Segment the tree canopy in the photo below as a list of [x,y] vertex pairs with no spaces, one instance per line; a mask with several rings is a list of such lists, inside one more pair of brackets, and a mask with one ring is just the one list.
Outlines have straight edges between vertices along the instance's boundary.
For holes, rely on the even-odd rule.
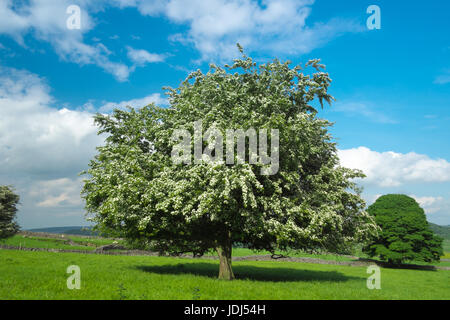
[[[376,224],[364,209],[365,203],[352,179],[364,176],[362,172],[340,167],[336,147],[328,130],[332,123],[317,116],[318,110],[313,106],[332,102],[333,98],[327,91],[331,80],[318,60],[308,61],[304,69],[300,66],[291,67],[289,61],[283,63],[276,59],[269,63],[258,65],[240,49],[243,56],[230,66],[219,67],[213,64],[206,74],[199,70],[190,74],[177,89],[167,88],[170,106],[165,108],[152,104],[139,109],[115,110],[110,115],[96,114],[95,119],[100,134],[106,134],[106,144],[98,148],[98,153],[91,162],[82,192],[90,219],[105,229],[120,231],[126,238],[151,242],[154,248],[161,252],[175,254],[186,252],[202,255],[211,249],[216,249],[220,259],[219,278],[230,279],[234,277],[231,267],[231,245],[238,243],[255,250],[282,251],[293,249],[324,249],[337,252],[376,233]],[[195,154],[188,154],[183,162],[173,162],[173,151],[179,143],[174,134],[181,128],[194,138],[186,143],[190,150],[195,149],[195,124],[201,122],[202,129],[213,128],[228,138],[225,130],[248,130],[252,128],[269,133],[267,143],[271,145],[277,139],[277,144],[271,151],[271,156],[278,155],[279,165],[269,174],[263,174],[265,165],[261,162],[242,161],[235,153],[232,165],[219,157],[212,161],[195,161]],[[201,149],[217,156],[221,154],[216,141],[200,137]],[[245,141],[245,154],[250,155],[250,139]]]
[[406,195],[398,194],[388,194],[380,197],[368,208],[368,212],[375,217],[376,222],[381,229],[378,237],[363,250],[371,256],[378,256],[383,260],[393,263],[401,263],[407,261],[422,261],[426,262],[439,261],[442,251],[442,238],[435,235],[428,224],[424,211],[414,199]]
[[13,189],[9,186],[0,186],[0,239],[6,238],[11,236],[19,231],[19,226],[16,221],[17,205],[19,202],[19,196],[14,193]]

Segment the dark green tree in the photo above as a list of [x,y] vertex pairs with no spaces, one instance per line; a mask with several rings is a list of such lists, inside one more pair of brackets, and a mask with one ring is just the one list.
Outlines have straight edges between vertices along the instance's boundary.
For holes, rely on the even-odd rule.
[[400,194],[388,194],[380,197],[368,208],[368,212],[375,217],[376,223],[382,229],[377,239],[364,248],[364,251],[371,256],[378,256],[383,260],[395,264],[402,263],[408,261],[422,261],[426,262],[439,261],[443,252],[442,247],[442,239],[433,233],[426,219],[424,211],[414,199],[408,196]]
[[15,220],[17,211],[17,205],[19,202],[19,196],[15,194],[12,188],[8,186],[0,186],[0,239],[6,238],[11,236],[19,231],[19,226]]

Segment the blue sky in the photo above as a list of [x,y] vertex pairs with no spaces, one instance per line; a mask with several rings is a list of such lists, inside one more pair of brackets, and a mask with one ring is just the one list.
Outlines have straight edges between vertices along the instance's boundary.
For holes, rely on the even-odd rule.
[[[178,0],[78,0],[38,0],[20,1],[0,0],[0,184],[14,184],[22,199],[18,219],[23,228],[72,225],[85,225],[82,202],[79,195],[81,181],[77,174],[86,168],[101,140],[92,124],[92,115],[98,111],[109,113],[113,107],[129,105],[137,107],[153,102],[162,105],[166,104],[163,86],[177,87],[190,71],[198,69],[207,70],[209,62],[224,64],[237,56],[235,43],[240,42],[249,54],[262,63],[276,57],[303,64],[310,58],[321,58],[333,80],[330,91],[338,101],[320,112],[320,116],[335,122],[332,132],[337,141],[342,165],[363,169],[368,177],[359,183],[365,187],[363,195],[369,205],[382,193],[403,193],[414,196],[426,211],[428,220],[440,224],[450,224],[450,21],[448,17],[450,3],[438,0],[423,1],[239,0],[182,1]],[[378,5],[381,13],[381,29],[369,30],[365,24],[370,15],[366,11],[370,5]],[[81,14],[80,29],[67,29],[67,19],[71,16],[66,11],[70,5],[78,5]]]

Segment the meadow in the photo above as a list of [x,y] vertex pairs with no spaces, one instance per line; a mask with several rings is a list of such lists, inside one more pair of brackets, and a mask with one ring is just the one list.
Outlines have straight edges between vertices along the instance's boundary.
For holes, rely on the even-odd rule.
[[[17,234],[10,238],[6,239],[0,240],[0,244],[24,248],[34,248],[53,249],[66,250],[89,251],[93,251],[101,246],[111,244],[114,242],[122,246],[127,246],[124,240],[118,239],[112,239],[93,236],[89,237],[83,236],[66,235],[62,237],[58,235],[44,234],[47,236],[33,236],[22,234]],[[356,261],[360,258],[370,258],[359,249],[356,249],[353,256],[340,255],[328,253],[319,253],[295,252],[289,253],[289,257],[300,257],[336,261]],[[233,248],[233,257],[239,257],[261,255],[270,255],[270,252],[264,251],[255,251],[245,248]],[[450,240],[445,239],[443,244],[444,252],[443,259],[450,259]],[[450,267],[450,261],[433,262],[432,265]],[[204,256],[217,256],[216,252],[212,250]],[[422,265],[429,265],[426,263],[415,261],[410,263]],[[114,250],[112,251],[119,252],[124,250]]]
[[101,246],[111,244],[115,241],[119,244],[123,244],[125,241],[118,239],[111,239],[99,237],[88,237],[69,235],[63,235],[41,234],[43,236],[23,234],[19,233],[9,238],[0,240],[0,244],[25,248],[33,248],[54,249],[71,250],[92,251]]
[[[231,282],[216,279],[218,271],[218,261],[209,259],[148,256],[104,255],[76,253],[23,251],[15,250],[0,250],[0,299],[136,299],[141,300],[152,299],[241,299],[245,300],[262,299],[283,299],[287,300],[320,299],[450,299],[450,270],[436,270],[432,271],[385,268],[381,268],[381,290],[369,290],[366,285],[368,276],[367,267],[278,261],[233,261],[233,268],[237,279]],[[29,246],[36,245],[63,248],[68,245],[72,250],[81,243],[91,250],[97,246],[112,242],[112,239],[72,237],[72,246],[63,243],[68,239],[58,241],[42,237],[25,238],[17,236],[1,242],[18,243]],[[71,265],[78,265],[81,271],[81,289],[67,289],[67,268]],[[242,248],[235,248],[234,256],[256,255],[253,251]],[[336,255],[308,255],[332,260]],[[338,257],[343,261],[352,260],[352,257]]]
[[444,254],[442,258],[450,259],[450,240],[446,239],[445,239],[443,243],[443,246]]

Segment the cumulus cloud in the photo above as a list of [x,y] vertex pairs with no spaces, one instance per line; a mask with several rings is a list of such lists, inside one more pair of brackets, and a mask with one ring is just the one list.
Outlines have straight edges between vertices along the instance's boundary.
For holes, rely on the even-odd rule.
[[432,196],[418,196],[411,194],[410,197],[414,198],[417,202],[424,210],[427,214],[431,214],[437,212],[441,210],[443,205],[444,205],[444,198],[439,196],[436,197]]
[[0,2],[0,34],[5,34],[11,36],[19,43],[25,46],[24,35],[31,34],[40,40],[49,42],[54,48],[56,53],[64,60],[74,62],[82,65],[87,64],[95,64],[114,76],[118,81],[124,81],[128,78],[130,71],[129,67],[122,63],[114,62],[109,59],[108,54],[109,50],[102,44],[90,45],[83,42],[83,34],[86,33],[94,27],[94,20],[89,14],[89,10],[93,8],[96,2],[87,0],[78,1],[83,8],[80,12],[81,14],[81,29],[71,29],[67,28],[67,20],[69,16],[66,11],[69,6],[74,2],[70,0],[32,0],[28,2],[22,2],[16,3],[11,0],[4,0]]
[[32,184],[30,188],[29,195],[38,199],[40,199],[36,206],[45,208],[58,207],[78,207],[82,205],[82,200],[80,196],[82,183],[82,179],[77,179],[61,178],[59,179],[38,181]]
[[115,0],[115,5],[122,7],[136,7],[141,14],[153,16],[163,15],[171,21],[180,24],[188,25],[189,29],[187,33],[172,35],[170,39],[187,44],[191,44],[200,51],[203,60],[216,58],[227,59],[235,57],[237,53],[236,42],[240,43],[249,50],[257,50],[286,54],[298,54],[307,53],[344,33],[351,32],[359,32],[365,29],[360,24],[354,21],[335,18],[323,23],[317,23],[308,27],[305,20],[310,16],[313,0],[266,0],[262,1],[250,0],[190,0],[188,6],[186,0],[162,0],[156,1],[132,0]]
[[162,97],[160,93],[155,93],[142,98],[129,100],[127,101],[122,101],[117,103],[113,102],[109,102],[105,103],[99,108],[99,112],[105,113],[109,113],[114,109],[124,109],[128,106],[135,108],[143,107],[153,103],[157,105],[168,105],[168,100]]
[[1,184],[13,184],[21,198],[18,217],[19,223],[24,227],[30,227],[51,225],[78,224],[83,223],[83,212],[80,195],[81,180],[77,177],[79,172],[86,169],[89,161],[95,154],[95,147],[103,143],[103,138],[97,135],[97,129],[94,125],[91,112],[64,109],[57,109],[50,106],[55,102],[44,79],[27,71],[4,67],[0,67],[0,176]]
[[45,81],[37,76],[26,71],[3,67],[0,67],[0,175],[14,172],[25,175],[29,174],[38,175],[61,174],[82,169],[88,163],[88,159],[94,154],[96,146],[102,143],[102,138],[97,135],[97,130],[93,123],[92,114],[88,112],[75,111],[64,108],[59,110],[49,106],[53,101]]
[[99,40],[95,45],[86,44],[83,40],[83,35],[93,29],[95,25],[94,13],[112,6],[121,8],[134,7],[143,15],[153,16],[165,16],[170,22],[189,26],[187,32],[170,35],[170,40],[193,46],[201,53],[201,60],[224,59],[234,58],[237,54],[236,42],[241,43],[246,49],[285,55],[293,55],[307,53],[320,46],[345,33],[365,31],[361,23],[352,20],[336,18],[323,22],[307,25],[306,20],[310,16],[314,0],[208,0],[153,0],[81,0],[77,1],[81,8],[81,30],[71,30],[67,28],[67,8],[74,3],[70,0],[33,0],[17,4],[10,0],[5,0],[0,3],[0,34],[7,34],[23,45],[25,35],[32,34],[39,39],[51,43],[58,55],[63,59],[80,64],[95,64],[121,81],[126,81],[134,68],[150,62],[162,62],[166,56],[128,47],[128,57],[136,64],[131,67],[119,62],[115,62],[110,59],[109,51]]
[[51,106],[54,102],[44,79],[27,71],[0,66],[0,174],[17,173],[28,175],[46,176],[50,175],[61,176],[78,173],[86,168],[89,161],[94,155],[96,146],[103,144],[103,137],[97,135],[98,128],[94,125],[93,116],[95,112],[109,113],[115,108],[123,109],[127,106],[138,108],[153,103],[160,105],[167,105],[168,101],[158,93],[153,94],[140,98],[117,102],[105,102],[101,107],[96,108],[90,103],[77,110],[70,110],[66,108],[57,109]]
[[[104,137],[97,135],[97,128],[93,121],[94,107],[75,110],[64,108],[59,109],[52,107],[55,102],[44,79],[27,71],[0,66],[0,176],[1,184],[13,184],[22,198],[19,210],[19,221],[23,227],[33,227],[54,225],[85,224],[83,217],[83,206],[80,194],[82,179],[77,175],[88,168],[88,163],[96,155],[96,147],[104,143]],[[167,102],[158,93],[143,98],[115,103],[111,102],[103,105],[101,111],[106,113],[114,107],[123,107],[127,105],[141,107],[152,102],[163,104]]]
[[362,170],[367,176],[363,181],[364,184],[370,184],[385,187],[389,187],[400,186],[407,183],[414,182],[446,182],[450,181],[450,163],[443,159],[432,159],[425,155],[412,152],[404,154],[390,151],[386,152],[377,152],[365,147],[360,147],[344,150],[339,150],[338,153],[342,166]]
[[129,59],[134,63],[139,66],[142,66],[148,63],[151,63],[162,62],[165,60],[166,56],[162,54],[159,54],[151,53],[145,50],[141,49],[135,49],[129,46],[127,46],[127,54]]

